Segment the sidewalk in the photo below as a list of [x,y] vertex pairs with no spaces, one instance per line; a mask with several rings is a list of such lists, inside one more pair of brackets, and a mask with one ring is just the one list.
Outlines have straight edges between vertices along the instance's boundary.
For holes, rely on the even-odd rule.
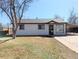
[[0,37],[0,40],[7,40],[11,38],[8,37]]
[[78,53],[78,36],[63,36],[61,37],[55,37],[56,41],[57,40],[72,50]]

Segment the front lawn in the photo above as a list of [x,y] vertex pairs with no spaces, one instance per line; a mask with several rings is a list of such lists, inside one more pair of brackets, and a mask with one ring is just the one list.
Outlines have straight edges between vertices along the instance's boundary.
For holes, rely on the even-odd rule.
[[53,38],[45,37],[18,37],[14,40],[10,40],[0,44],[0,59],[77,59],[77,53],[76,53],[68,48],[57,41]]

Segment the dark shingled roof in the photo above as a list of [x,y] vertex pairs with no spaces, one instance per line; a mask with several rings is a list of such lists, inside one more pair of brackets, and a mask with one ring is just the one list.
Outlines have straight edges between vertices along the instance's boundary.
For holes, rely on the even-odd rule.
[[48,23],[52,21],[53,22],[61,23],[65,23],[66,22],[62,19],[23,19],[22,18],[21,23]]

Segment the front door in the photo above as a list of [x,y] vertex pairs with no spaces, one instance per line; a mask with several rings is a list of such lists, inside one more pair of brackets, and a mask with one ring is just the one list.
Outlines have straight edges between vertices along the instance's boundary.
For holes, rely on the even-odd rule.
[[53,35],[54,31],[54,26],[53,25],[49,25],[49,35]]

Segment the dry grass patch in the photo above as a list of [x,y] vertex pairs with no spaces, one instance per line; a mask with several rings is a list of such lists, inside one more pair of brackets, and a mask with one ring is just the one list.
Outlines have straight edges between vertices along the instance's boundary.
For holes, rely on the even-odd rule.
[[77,53],[74,52],[69,49],[57,41],[53,38],[41,37],[18,37],[14,40],[10,40],[4,43],[0,44],[0,59],[77,59]]

